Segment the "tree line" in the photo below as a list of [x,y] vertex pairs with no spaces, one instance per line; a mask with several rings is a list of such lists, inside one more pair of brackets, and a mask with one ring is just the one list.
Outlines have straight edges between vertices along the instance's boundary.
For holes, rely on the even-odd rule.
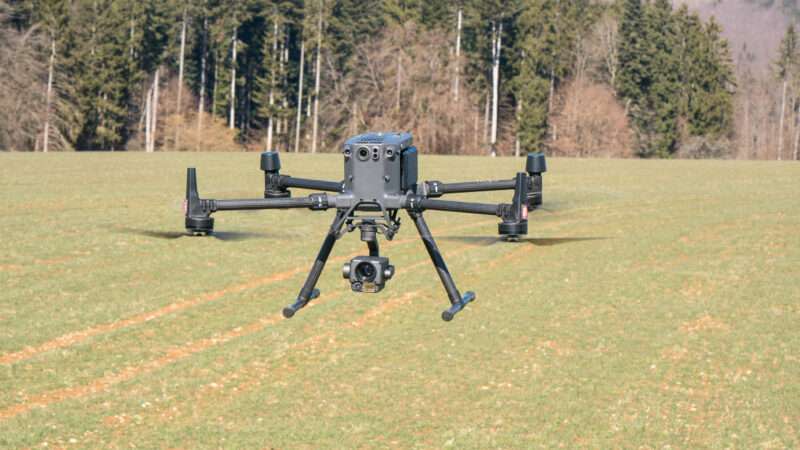
[[[452,1],[396,0],[33,0],[0,1],[0,76],[4,80],[0,100],[12,106],[0,112],[0,148],[16,150],[195,150],[278,149],[284,151],[331,151],[349,135],[375,128],[412,130],[419,146],[429,153],[514,154],[543,148],[557,154],[570,154],[564,147],[589,147],[607,145],[614,156],[614,146],[640,157],[721,156],[714,149],[727,147],[734,135],[736,77],[729,47],[715,20],[704,21],[684,7],[675,10],[669,0],[474,0]],[[617,129],[622,129],[619,141],[599,143],[596,138]],[[607,107],[587,115],[584,102],[592,100]]]

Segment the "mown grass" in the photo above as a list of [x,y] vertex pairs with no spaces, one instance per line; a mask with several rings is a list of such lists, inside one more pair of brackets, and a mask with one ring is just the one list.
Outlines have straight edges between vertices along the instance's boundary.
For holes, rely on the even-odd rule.
[[[324,295],[290,321],[279,318],[280,309],[295,297],[333,214],[298,211],[217,215],[218,230],[262,233],[264,237],[235,242],[201,238],[157,239],[133,231],[181,231],[185,166],[197,166],[203,197],[258,196],[264,185],[255,154],[5,154],[0,156],[0,192],[4,206],[0,225],[0,447],[298,447],[302,448],[401,447],[700,447],[800,447],[800,232],[800,165],[744,162],[552,160],[546,180],[546,210],[531,215],[531,243],[485,245],[488,241],[443,239],[447,236],[495,236],[497,223],[489,218],[431,212],[426,215],[461,290],[476,290],[479,299],[450,324],[438,319],[447,299],[409,220],[395,241],[382,246],[399,271],[383,293],[373,296],[351,294],[338,272],[345,257],[365,250],[354,234],[339,242],[319,285]],[[446,180],[507,178],[522,167],[520,160],[423,156],[422,178]],[[283,155],[285,173],[339,180],[342,166],[338,156]],[[508,201],[508,192],[468,196],[474,199]]]

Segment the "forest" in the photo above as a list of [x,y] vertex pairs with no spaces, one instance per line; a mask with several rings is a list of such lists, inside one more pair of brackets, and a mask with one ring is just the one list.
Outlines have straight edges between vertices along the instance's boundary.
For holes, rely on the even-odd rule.
[[664,0],[470,0],[454,1],[394,0],[0,0],[0,149],[16,151],[120,150],[137,151],[228,151],[272,149],[310,153],[335,151],[348,136],[372,129],[410,130],[423,153],[513,155],[540,149],[556,156],[673,158],[797,159],[800,134],[800,50],[794,28],[790,25],[765,74],[751,70],[747,47],[732,49],[714,17],[704,19],[686,5]]

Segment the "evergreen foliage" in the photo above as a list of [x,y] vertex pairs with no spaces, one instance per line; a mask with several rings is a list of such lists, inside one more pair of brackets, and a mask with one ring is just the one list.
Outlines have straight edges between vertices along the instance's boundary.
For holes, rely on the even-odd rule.
[[644,3],[640,0],[623,0],[619,34],[619,70],[616,88],[619,96],[625,101],[630,118],[637,132],[638,152],[641,157],[669,157],[677,151],[681,136],[680,122],[687,123],[689,136],[723,137],[731,132],[733,117],[733,74],[727,42],[722,38],[719,26],[712,20],[706,25],[684,6],[674,12],[670,0],[655,0],[651,3]]
[[[55,81],[57,99],[53,108],[59,135],[74,148],[98,150],[136,149],[145,126],[145,110],[155,82],[164,90],[180,66],[180,36],[184,19],[187,23],[184,97],[195,103],[195,108],[183,108],[182,114],[210,113],[226,124],[234,111],[233,124],[241,142],[257,142],[272,123],[274,134],[286,149],[294,134],[300,64],[305,70],[303,119],[312,100],[318,27],[322,16],[321,97],[342,87],[342,81],[353,73],[376,71],[364,49],[366,43],[383,42],[391,29],[430,30],[452,38],[442,54],[453,61],[457,11],[462,10],[460,84],[471,92],[469,109],[482,115],[492,90],[493,31],[502,28],[502,45],[499,69],[499,111],[501,134],[515,136],[524,150],[546,149],[551,139],[549,119],[558,105],[555,94],[563,83],[575,76],[581,50],[600,14],[614,15],[619,24],[614,88],[638,136],[638,154],[644,157],[668,157],[675,152],[684,136],[709,136],[717,139],[729,135],[732,127],[734,78],[728,45],[715,21],[705,23],[685,7],[673,12],[670,0],[619,0],[614,4],[584,0],[185,0],[21,0],[8,2],[14,13],[9,20],[16,28],[42,30],[55,47]],[[776,66],[780,78],[796,72],[798,39],[792,28]],[[323,133],[337,140],[353,120],[322,123]],[[340,101],[342,94],[327,108],[349,108],[354,100]],[[41,63],[47,63],[52,48],[41,46]],[[300,43],[305,42],[305,61],[300,61]],[[402,85],[403,93],[413,92],[413,86]],[[165,120],[161,111],[155,121]]]

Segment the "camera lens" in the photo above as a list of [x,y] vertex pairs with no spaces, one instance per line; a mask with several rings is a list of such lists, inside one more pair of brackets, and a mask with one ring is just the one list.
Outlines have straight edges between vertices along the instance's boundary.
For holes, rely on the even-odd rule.
[[360,147],[358,151],[358,156],[360,160],[365,161],[369,158],[369,150],[365,147]]
[[356,274],[358,279],[362,281],[366,281],[370,282],[374,280],[376,275],[376,270],[374,266],[369,263],[363,262],[356,267]]

